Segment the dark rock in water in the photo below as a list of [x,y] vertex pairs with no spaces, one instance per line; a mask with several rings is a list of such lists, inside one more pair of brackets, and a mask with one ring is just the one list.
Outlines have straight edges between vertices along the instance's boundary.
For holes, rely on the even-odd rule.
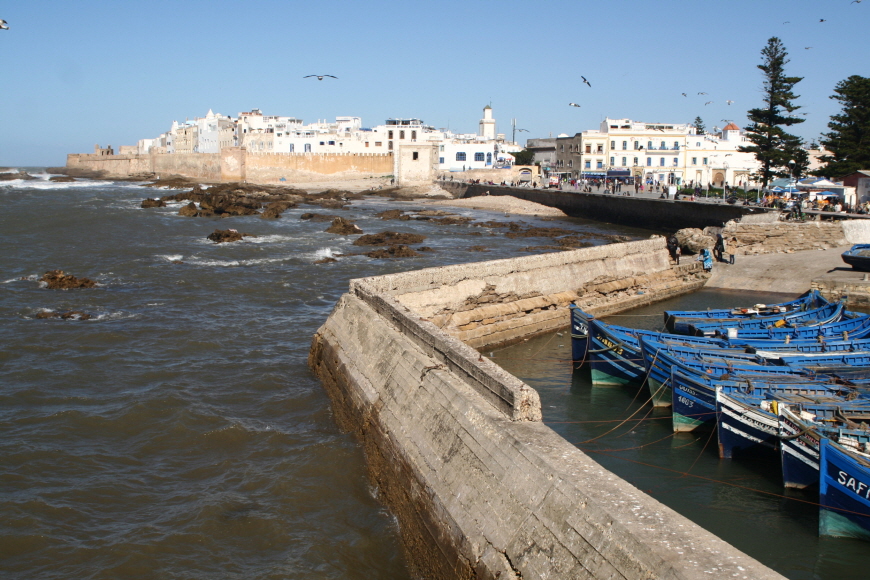
[[50,177],[48,181],[60,183],[69,182],[75,182],[76,180],[75,178],[68,176],[60,176],[56,175]]
[[381,246],[401,244],[414,244],[423,242],[427,236],[417,234],[393,232],[387,231],[375,234],[364,235],[354,241],[354,245],[365,246]]
[[337,259],[330,257],[324,257],[324,258],[314,261],[314,264],[320,264],[336,262],[338,261]]
[[499,228],[508,227],[509,224],[506,222],[488,221],[483,222],[477,222],[471,225],[478,227],[493,228]]
[[362,234],[363,230],[356,225],[351,221],[340,217],[336,217],[329,228],[325,230],[328,233],[347,235]]
[[331,222],[336,219],[340,218],[340,216],[334,215],[321,214],[313,213],[305,213],[300,216],[300,219],[306,220],[310,220],[316,222],[324,222],[328,221]]
[[429,220],[433,223],[441,225],[463,225],[473,221],[473,218],[467,217],[442,217],[444,218],[433,219]]
[[183,206],[179,211],[179,216],[190,217],[196,217],[199,215],[199,211],[196,206],[195,202],[190,202],[187,206]]
[[263,219],[276,218],[280,218],[283,212],[290,208],[297,207],[297,203],[290,201],[276,201],[268,204],[265,208],[260,217]]
[[67,311],[65,312],[41,312],[36,315],[35,318],[40,319],[46,319],[59,318],[64,320],[73,319],[85,321],[91,318],[90,314],[80,311]]
[[423,246],[416,249],[419,252],[432,252],[436,251],[432,248],[427,246]]
[[23,180],[32,180],[36,179],[36,178],[23,171],[20,171],[16,173],[0,173],[0,181]]
[[374,216],[384,220],[392,220],[396,219],[403,220],[409,220],[411,216],[404,215],[404,211],[396,209],[391,209],[377,213]]
[[45,273],[41,279],[46,285],[47,289],[62,289],[85,288],[91,288],[96,286],[96,282],[87,278],[76,278],[75,276],[66,274],[61,270],[53,270]]
[[266,207],[260,215],[260,219],[276,219],[281,217],[282,211],[276,207]]
[[421,255],[406,245],[393,245],[389,247],[364,254],[369,257],[378,259],[391,258],[418,257],[417,256]]
[[468,251],[477,252],[485,252],[489,250],[486,246],[475,245],[468,248]]
[[166,202],[160,199],[147,198],[141,203],[141,207],[145,208],[166,207]]
[[216,243],[228,243],[242,240],[245,237],[258,237],[252,234],[237,232],[239,231],[233,229],[223,230],[216,229],[213,233],[208,235],[206,238]]

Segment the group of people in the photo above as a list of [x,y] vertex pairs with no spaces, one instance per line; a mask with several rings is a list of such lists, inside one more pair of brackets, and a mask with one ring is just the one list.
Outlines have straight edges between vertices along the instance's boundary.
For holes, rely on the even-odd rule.
[[[718,262],[734,264],[734,253],[727,253],[726,238],[720,233],[716,235],[716,240],[711,252],[710,248],[703,248],[695,259],[702,262],[705,270],[709,272],[712,268],[714,259]],[[679,241],[675,235],[670,235],[666,241],[666,246],[671,257],[675,264],[679,266],[682,250]],[[728,257],[726,260],[726,253]]]

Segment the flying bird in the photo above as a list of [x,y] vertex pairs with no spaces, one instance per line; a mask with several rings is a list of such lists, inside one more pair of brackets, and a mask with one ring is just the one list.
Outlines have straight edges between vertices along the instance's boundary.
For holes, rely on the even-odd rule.
[[822,22],[826,22],[826,19],[821,19],[819,20],[820,24]]
[[812,47],[805,47],[805,50],[808,50],[814,48]]
[[2,19],[0,19],[0,30],[8,30],[9,28],[6,21]]
[[682,96],[687,97],[687,95],[684,91],[682,94],[681,92]]
[[862,0],[854,0],[850,3],[861,3]]
[[730,105],[735,101],[731,100],[726,100],[727,105],[731,106]]
[[309,75],[302,77],[305,78],[317,77],[317,80],[321,81],[325,78],[323,77],[328,77],[336,79],[339,78],[332,75]]
[[713,103],[713,101],[708,101],[704,104],[705,106]]
[[581,78],[583,82],[591,88],[591,84],[585,77],[581,75]]
[[709,93],[703,92],[699,92],[696,94],[701,95],[706,95]]
[[786,24],[789,24],[790,22],[791,21],[786,21],[782,23],[784,24],[782,25]]
[[578,108],[582,106],[576,103],[572,102],[568,104],[570,105],[568,106],[578,107]]

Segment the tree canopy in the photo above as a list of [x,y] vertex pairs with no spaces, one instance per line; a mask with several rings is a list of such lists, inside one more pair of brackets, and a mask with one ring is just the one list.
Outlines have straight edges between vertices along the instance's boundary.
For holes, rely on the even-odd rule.
[[816,175],[824,175],[841,177],[862,169],[870,169],[870,79],[857,75],[853,75],[837,84],[831,97],[842,105],[842,112],[832,116],[828,126],[831,131],[824,134],[821,143],[829,153],[819,159],[825,166],[816,171]]
[[700,135],[706,134],[706,128],[700,116],[697,116],[693,123],[696,129],[696,133]]
[[534,153],[526,148],[518,152],[512,153],[515,159],[515,165],[533,165],[534,161]]
[[789,175],[788,161],[800,155],[801,139],[786,132],[783,128],[803,122],[804,119],[791,116],[799,107],[791,102],[799,97],[793,94],[792,89],[803,77],[786,77],[785,66],[789,61],[787,52],[781,40],[773,36],[761,51],[763,63],[756,66],[763,72],[763,106],[748,110],[747,115],[751,124],[745,128],[748,138],[754,145],[740,147],[739,151],[754,153],[761,166],[759,176],[765,188],[773,177]]

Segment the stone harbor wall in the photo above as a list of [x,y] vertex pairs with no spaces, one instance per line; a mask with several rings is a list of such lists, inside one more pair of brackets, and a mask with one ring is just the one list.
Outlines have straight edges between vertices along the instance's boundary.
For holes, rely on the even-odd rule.
[[747,223],[734,221],[728,222],[724,228],[709,227],[702,230],[695,228],[687,228],[676,232],[684,253],[696,253],[703,247],[712,248],[717,234],[721,232],[726,242],[726,252],[738,255],[752,255],[778,253],[789,253],[806,250],[824,250],[859,243],[870,243],[870,220],[843,220],[836,221],[781,222],[767,223]]
[[[327,390],[339,426],[356,434],[365,450],[370,475],[381,499],[397,517],[412,573],[418,577],[516,580],[546,578],[694,579],[721,578],[773,579],[781,577],[606,470],[543,424],[538,393],[458,338],[461,333],[492,325],[494,331],[467,340],[487,345],[504,341],[509,330],[511,339],[568,324],[567,311],[561,306],[572,292],[603,311],[622,307],[635,298],[650,300],[694,288],[700,280],[690,268],[671,273],[662,237],[547,255],[442,267],[354,280],[312,342],[308,364]],[[521,312],[534,321],[509,329],[495,326]],[[559,313],[554,319],[534,316],[543,313]],[[481,326],[463,330],[472,321]]]

